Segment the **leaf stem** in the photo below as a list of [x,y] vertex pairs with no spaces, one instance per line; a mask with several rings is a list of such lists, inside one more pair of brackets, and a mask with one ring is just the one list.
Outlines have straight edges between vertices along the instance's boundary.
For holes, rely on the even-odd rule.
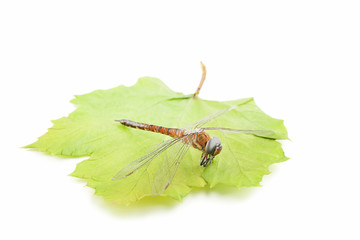
[[207,73],[205,65],[201,62],[200,63],[202,71],[202,77],[199,85],[196,91],[193,96],[193,99],[196,99],[198,95],[205,80],[206,76],[206,71]]

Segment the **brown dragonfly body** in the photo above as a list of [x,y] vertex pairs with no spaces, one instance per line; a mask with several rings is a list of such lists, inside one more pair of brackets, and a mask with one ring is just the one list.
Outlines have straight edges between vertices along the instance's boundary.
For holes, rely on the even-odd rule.
[[179,128],[171,128],[154,125],[142,123],[137,122],[125,119],[121,119],[123,120],[118,120],[121,124],[125,126],[143,130],[148,131],[159,133],[170,136],[170,137],[175,138],[181,137],[189,133],[189,131],[193,131],[197,134],[193,136],[189,139],[186,139],[186,141],[182,141],[187,144],[191,144],[191,146],[198,150],[202,151],[206,148],[206,143],[211,139],[210,135],[204,130],[202,129],[198,129],[190,130]]

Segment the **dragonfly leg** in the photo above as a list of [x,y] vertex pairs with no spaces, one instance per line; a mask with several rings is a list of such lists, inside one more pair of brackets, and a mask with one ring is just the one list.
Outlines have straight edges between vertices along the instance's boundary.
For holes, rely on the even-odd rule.
[[206,152],[203,152],[200,159],[200,166],[204,166],[205,168],[206,164],[207,154]]
[[210,155],[206,153],[205,153],[203,157],[203,154],[201,160],[200,165],[204,167],[209,166],[210,166],[214,157],[215,156]]
[[207,158],[203,160],[200,164],[201,166],[206,167],[209,161],[209,158]]
[[203,162],[205,157],[205,152],[203,152],[200,159],[200,164],[201,166]]
[[207,167],[205,166],[210,166],[214,157],[214,156],[211,155],[206,153],[207,152],[203,152],[202,156],[201,157],[200,166]]

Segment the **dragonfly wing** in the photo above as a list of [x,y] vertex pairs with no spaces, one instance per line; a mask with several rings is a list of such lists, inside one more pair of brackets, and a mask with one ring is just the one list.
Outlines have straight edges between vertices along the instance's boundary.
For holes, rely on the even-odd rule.
[[193,124],[194,128],[199,128],[209,122],[221,116],[235,108],[235,106],[229,108],[220,110],[210,114],[204,117],[204,118]]
[[195,134],[188,134],[183,140],[176,143],[173,148],[168,151],[164,158],[163,162],[156,175],[152,186],[151,195],[155,196],[159,195],[168,188],[178,168],[181,161],[184,157],[191,145],[191,142],[195,136]]
[[124,178],[130,175],[136,171],[140,168],[144,166],[161,154],[163,152],[177,143],[183,139],[183,136],[180,137],[171,139],[163,142],[150,148],[149,153],[138,159],[130,163],[118,172],[112,179],[113,180],[119,180]]
[[269,138],[273,138],[270,136],[274,135],[274,132],[269,130],[249,130],[235,129],[225,128],[211,127],[202,128],[205,130],[217,130],[230,133],[241,134],[250,134],[255,135],[260,137]]

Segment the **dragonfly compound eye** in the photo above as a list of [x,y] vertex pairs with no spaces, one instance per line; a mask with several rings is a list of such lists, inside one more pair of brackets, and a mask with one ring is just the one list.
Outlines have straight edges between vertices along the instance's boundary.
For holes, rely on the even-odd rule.
[[218,137],[213,137],[206,143],[205,150],[206,153],[214,156],[220,152],[222,148],[220,139],[216,138]]

